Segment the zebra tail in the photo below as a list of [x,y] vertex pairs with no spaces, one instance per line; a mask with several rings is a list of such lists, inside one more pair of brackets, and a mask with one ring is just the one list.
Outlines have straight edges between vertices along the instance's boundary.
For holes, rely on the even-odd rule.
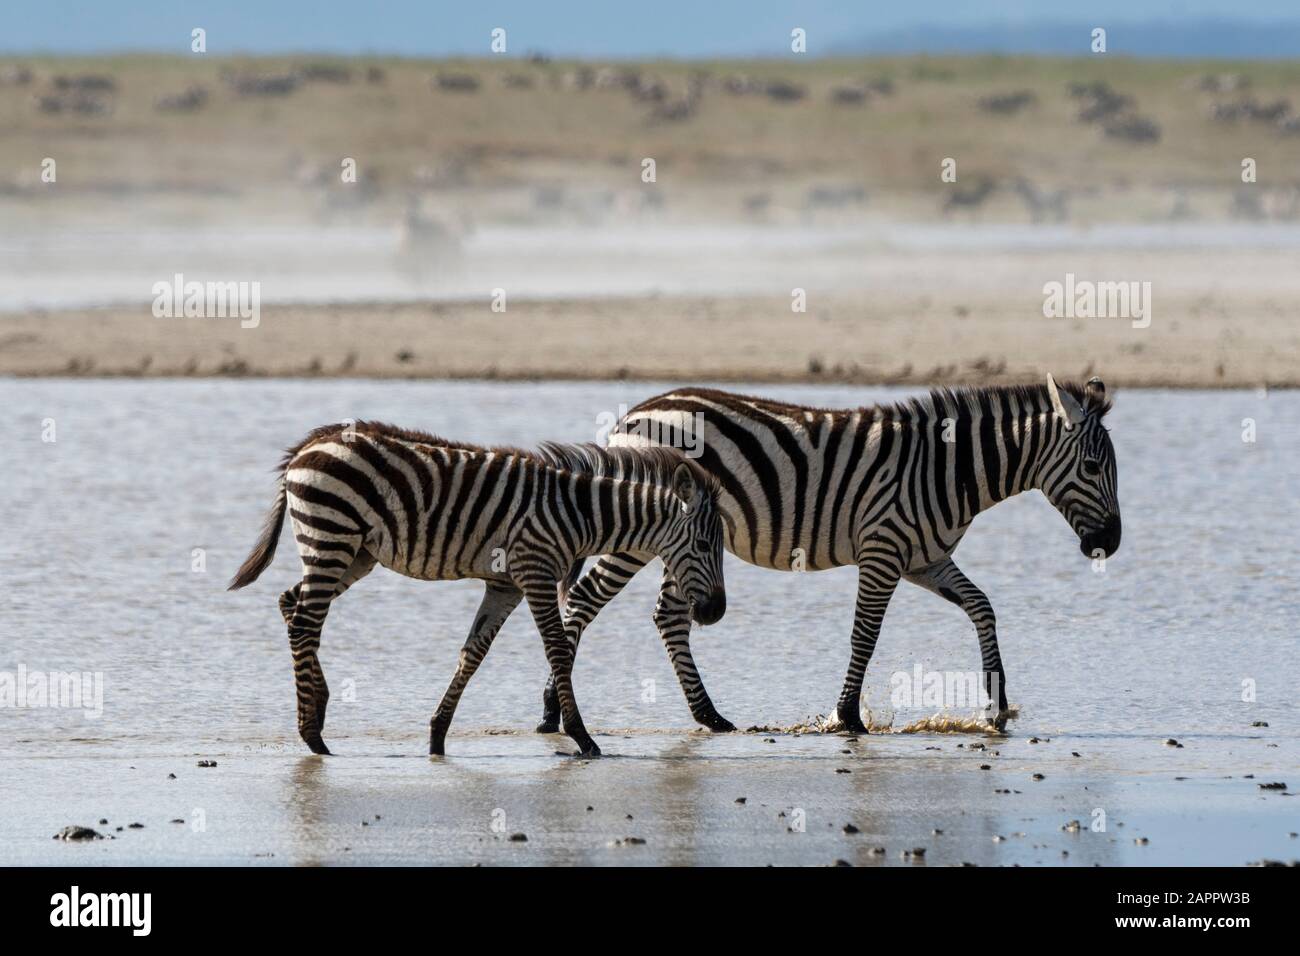
[[284,521],[287,503],[285,483],[285,478],[283,474],[279,478],[276,502],[266,516],[257,543],[232,580],[228,589],[235,590],[242,588],[255,581],[273,560]]
[[558,602],[562,607],[567,601],[568,596],[574,586],[580,578],[586,559],[581,559],[574,562],[570,567],[564,579],[558,583]]

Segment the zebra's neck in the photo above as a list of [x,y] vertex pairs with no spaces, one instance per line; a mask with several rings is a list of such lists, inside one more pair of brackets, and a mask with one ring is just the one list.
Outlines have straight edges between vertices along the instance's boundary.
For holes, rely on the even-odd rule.
[[657,552],[668,532],[672,513],[670,509],[676,500],[670,491],[654,484],[604,476],[575,476],[572,495],[575,544],[584,557],[622,551]]
[[957,507],[962,524],[1003,499],[1040,487],[1043,477],[1043,465],[1052,451],[1059,431],[1046,399],[1012,390],[984,389],[947,395],[917,421],[927,436],[938,437],[932,453],[938,470],[952,475]]

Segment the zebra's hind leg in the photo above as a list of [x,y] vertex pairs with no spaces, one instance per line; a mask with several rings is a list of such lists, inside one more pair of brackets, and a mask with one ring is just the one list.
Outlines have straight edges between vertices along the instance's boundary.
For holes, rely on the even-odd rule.
[[[575,657],[583,631],[597,615],[630,581],[648,562],[649,557],[623,552],[601,557],[571,590],[565,603],[564,616],[565,629]],[[559,733],[561,715],[559,698],[553,672],[548,678],[543,694],[543,713],[541,722],[536,727],[537,733]]]
[[693,717],[699,723],[714,732],[730,732],[736,729],[732,723],[718,713],[698,673],[689,644],[691,623],[689,603],[679,595],[674,582],[665,574],[661,586],[659,598],[654,613],[654,620]]
[[997,730],[1004,730],[1010,712],[1007,698],[1005,673],[997,640],[995,614],[985,594],[964,575],[951,559],[947,558],[917,573],[907,575],[907,579],[927,589],[963,609],[975,627],[980,645],[984,683],[990,709],[996,700],[997,712],[990,717]]
[[519,604],[523,595],[519,589],[507,583],[489,582],[467,639],[461,651],[455,674],[430,722],[429,754],[442,755],[445,749],[445,738],[459,700],[468,682],[486,655],[497,633],[509,615]]
[[[362,548],[359,537],[332,541],[326,549],[320,541],[309,548],[300,545],[304,576],[297,588],[297,598],[287,622],[289,642],[294,664],[299,734],[314,754],[330,754],[321,737],[329,692],[318,658],[321,631],[332,601],[374,567],[375,558]],[[280,597],[282,614],[288,597],[292,589]]]

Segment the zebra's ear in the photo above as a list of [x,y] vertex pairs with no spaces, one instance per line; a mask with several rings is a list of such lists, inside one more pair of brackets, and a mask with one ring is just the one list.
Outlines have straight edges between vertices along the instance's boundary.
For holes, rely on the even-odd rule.
[[672,485],[673,492],[685,505],[689,506],[693,503],[697,493],[697,484],[693,471],[689,465],[684,462],[677,466],[673,474]]
[[1047,387],[1055,413],[1063,419],[1064,427],[1068,430],[1085,420],[1085,413],[1081,405],[1070,393],[1059,389],[1052,375],[1049,373],[1047,377]]
[[1104,384],[1099,377],[1093,377],[1087,383],[1085,387],[1085,397],[1087,406],[1095,409],[1099,407],[1105,402],[1106,394],[1106,389]]

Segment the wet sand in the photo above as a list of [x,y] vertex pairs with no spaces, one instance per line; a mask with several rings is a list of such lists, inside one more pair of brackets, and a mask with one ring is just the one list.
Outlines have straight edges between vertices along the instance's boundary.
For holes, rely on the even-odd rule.
[[[796,865],[941,866],[962,865],[1235,865],[1300,856],[1294,801],[1284,793],[1260,790],[1259,783],[1287,779],[1263,741],[1244,738],[1225,749],[1222,740],[1187,738],[1179,750],[1154,737],[1120,739],[1084,736],[1037,738],[1017,726],[1011,736],[887,734],[862,737],[752,733],[713,736],[699,731],[597,733],[608,756],[591,762],[559,755],[568,739],[517,732],[452,734],[445,759],[421,757],[419,740],[337,739],[337,757],[314,757],[288,738],[241,750],[188,755],[99,755],[13,758],[0,784],[5,864],[93,864]],[[50,837],[69,823],[85,824],[112,838],[69,844]],[[217,760],[212,769],[195,766],[203,757]]]
[[241,328],[239,318],[154,318],[146,305],[0,315],[0,376],[147,376],[353,377],[530,380],[652,379],[875,384],[984,384],[1039,381],[1046,369],[1063,378],[1102,374],[1112,386],[1191,387],[1300,387],[1300,332],[1281,292],[1191,292],[1161,297],[1150,328],[1135,328],[1129,319],[1045,319],[1041,314],[1042,297],[1036,285],[1014,300],[1005,291],[852,293],[810,299],[807,314],[792,314],[789,295],[722,297],[632,297],[510,301],[506,314],[493,313],[487,301],[317,305],[263,304],[257,328]]

